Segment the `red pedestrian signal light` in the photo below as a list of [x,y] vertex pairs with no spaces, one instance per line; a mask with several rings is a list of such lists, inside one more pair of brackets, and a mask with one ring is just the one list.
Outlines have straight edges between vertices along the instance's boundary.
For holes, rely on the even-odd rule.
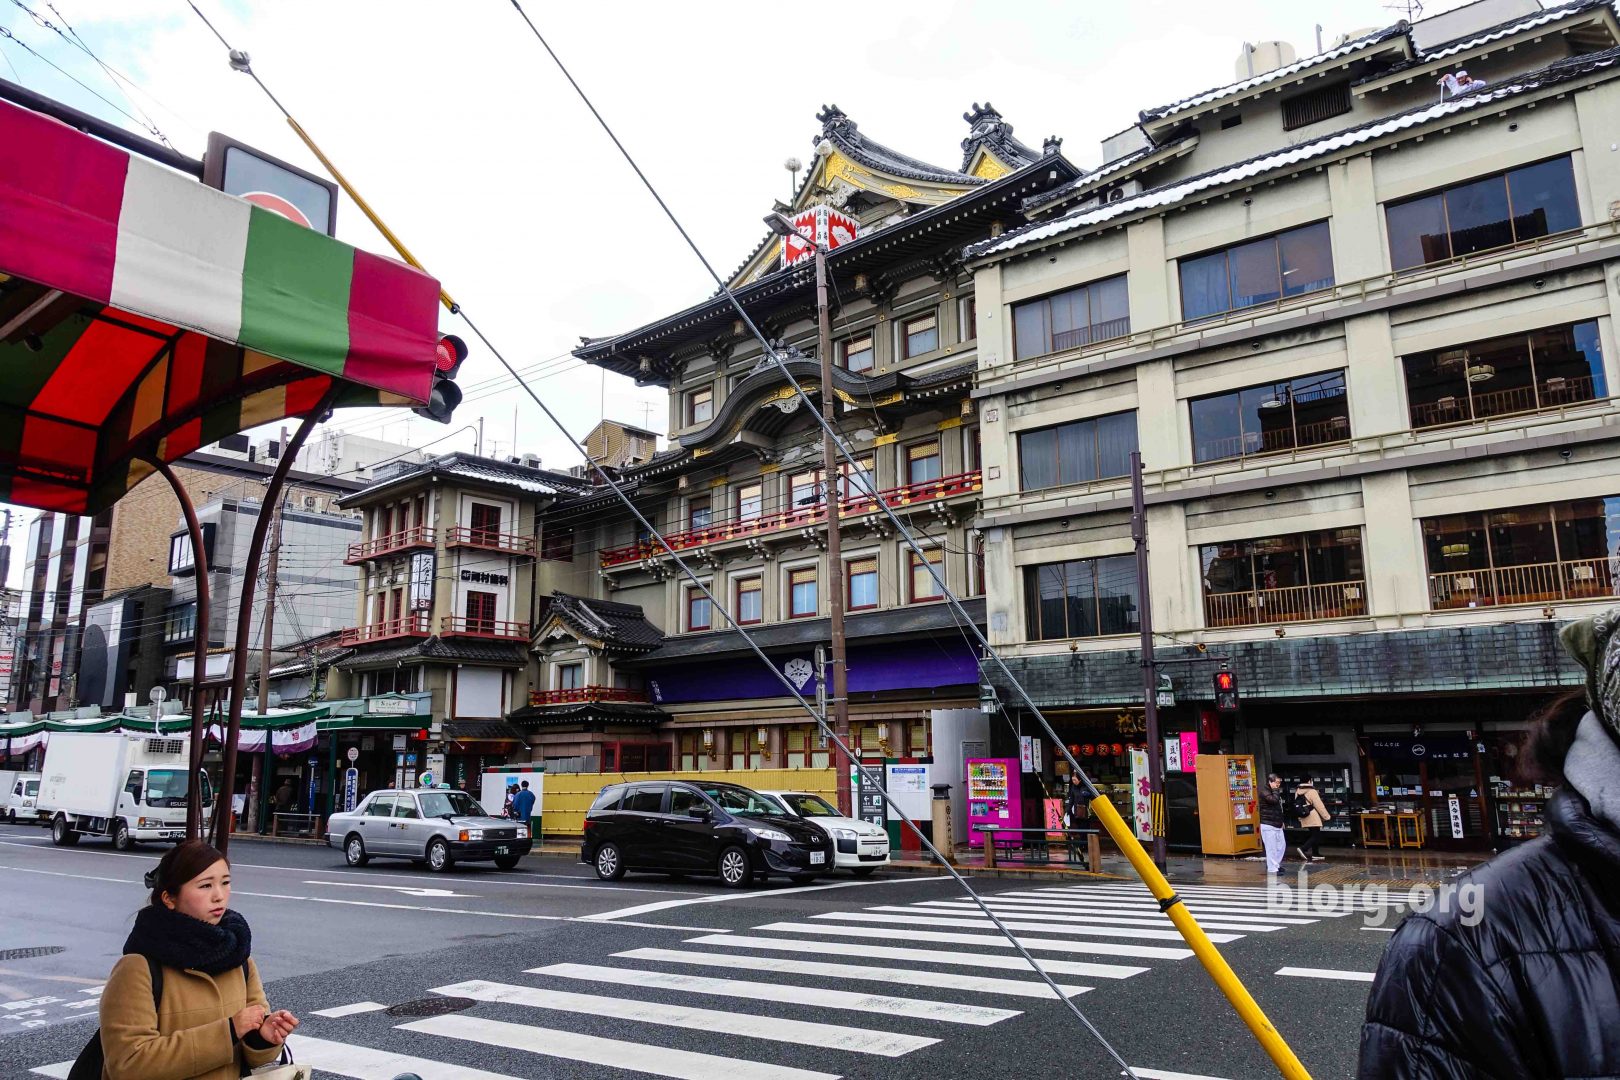
[[1229,671],[1222,670],[1214,674],[1215,707],[1217,712],[1236,712],[1239,707],[1239,693],[1235,675]]
[[467,355],[467,347],[461,339],[453,335],[446,335],[439,340],[436,348],[433,380],[428,403],[412,410],[417,415],[443,423],[448,423],[455,409],[461,403],[462,391],[454,382],[460,367]]

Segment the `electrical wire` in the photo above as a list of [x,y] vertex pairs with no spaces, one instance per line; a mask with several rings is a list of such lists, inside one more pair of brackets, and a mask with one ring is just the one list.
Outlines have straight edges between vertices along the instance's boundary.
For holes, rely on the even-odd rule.
[[10,40],[34,57],[47,65],[117,112],[138,127],[156,133],[155,128],[150,127],[121,107],[33,48],[5,27],[0,26],[0,39]]

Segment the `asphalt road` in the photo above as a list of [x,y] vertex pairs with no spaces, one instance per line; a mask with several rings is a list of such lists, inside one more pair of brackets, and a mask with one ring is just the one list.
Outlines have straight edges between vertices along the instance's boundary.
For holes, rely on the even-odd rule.
[[[291,1009],[304,1020],[293,1048],[317,1075],[388,1079],[410,1069],[428,1080],[661,1076],[750,1080],[823,1080],[830,1077],[1116,1077],[1121,1068],[947,879],[899,875],[732,892],[698,879],[636,878],[606,885],[566,859],[529,858],[512,874],[469,866],[444,876],[392,861],[352,871],[334,849],[236,841],[233,905],[248,918],[273,1007]],[[1054,886],[1016,879],[973,882],[1125,1061],[1143,1077],[1239,1079],[1275,1075],[1256,1044],[1141,887],[1124,882]],[[143,898],[140,877],[160,852],[117,853],[89,840],[76,849],[53,849],[42,829],[0,829],[0,1078],[61,1075],[94,1026],[95,998]],[[1186,886],[1187,902],[1315,1078],[1352,1076],[1368,978],[1388,937],[1341,896],[1304,906],[1297,895],[1269,902],[1259,880],[1253,888]],[[48,956],[8,952],[55,948]]]

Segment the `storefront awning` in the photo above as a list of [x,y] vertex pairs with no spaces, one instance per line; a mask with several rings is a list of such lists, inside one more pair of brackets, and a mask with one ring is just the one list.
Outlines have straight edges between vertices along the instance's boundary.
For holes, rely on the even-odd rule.
[[76,514],[96,514],[153,471],[147,456],[167,462],[249,427],[312,412],[336,383],[339,405],[421,404],[430,391],[437,339],[438,283],[404,263],[367,253],[23,108],[0,101],[0,372],[0,500]]

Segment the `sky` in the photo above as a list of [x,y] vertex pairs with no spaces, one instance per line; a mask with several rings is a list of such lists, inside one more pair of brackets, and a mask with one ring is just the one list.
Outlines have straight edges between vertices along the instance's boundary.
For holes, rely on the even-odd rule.
[[[958,168],[967,108],[989,100],[1030,146],[1059,134],[1066,157],[1085,169],[1101,164],[1100,140],[1132,124],[1137,111],[1230,82],[1243,41],[1284,39],[1305,56],[1344,33],[1385,25],[1407,15],[1407,5],[1367,0],[1143,0],[1114,4],[1004,0],[918,5],[875,0],[832,16],[773,1],[523,3],[526,10],[721,275],[728,276],[763,237],[762,214],[792,191],[785,159],[810,160],[821,105],[836,102],[869,137],[917,158]],[[663,431],[667,423],[663,394],[567,357],[581,336],[608,336],[663,317],[713,294],[714,285],[507,0],[195,0],[233,47],[250,52],[255,71],[408,246],[480,325],[579,439],[604,416]],[[201,158],[209,130],[220,131],[315,172],[320,168],[251,79],[230,69],[225,50],[183,0],[49,0],[0,0],[0,66],[0,76],[137,131],[146,117],[183,153]],[[340,411],[333,425],[437,451],[472,450],[473,433],[454,429],[484,417],[487,454],[538,453],[548,468],[578,465],[581,454],[504,375],[476,343],[458,378],[467,396],[448,428],[398,411]],[[383,252],[387,244],[346,198],[337,212],[340,239]],[[139,88],[132,90],[25,11],[73,28],[99,59]],[[1460,5],[1448,0],[1427,4],[1429,15]],[[443,312],[441,328],[454,333],[460,321]]]

